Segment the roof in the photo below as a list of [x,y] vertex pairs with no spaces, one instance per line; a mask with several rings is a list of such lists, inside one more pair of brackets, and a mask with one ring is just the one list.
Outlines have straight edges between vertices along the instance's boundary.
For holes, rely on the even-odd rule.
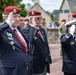
[[[68,4],[71,11],[72,12],[76,12],[76,0],[66,0]],[[60,8],[61,9],[65,0],[63,0]]]
[[76,12],[76,0],[67,0],[68,2],[68,4],[72,12]]
[[50,13],[49,11],[49,13],[43,9],[39,3],[34,4],[31,8],[27,9],[27,11],[29,11],[35,7],[37,5],[47,14],[50,16],[51,16]]

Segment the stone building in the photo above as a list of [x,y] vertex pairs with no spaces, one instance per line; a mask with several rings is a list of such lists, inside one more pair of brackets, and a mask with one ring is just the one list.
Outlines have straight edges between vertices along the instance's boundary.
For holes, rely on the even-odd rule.
[[76,0],[63,0],[61,5],[60,10],[59,19],[61,23],[62,19],[66,19],[66,22],[71,20],[72,18],[72,13],[76,12]]

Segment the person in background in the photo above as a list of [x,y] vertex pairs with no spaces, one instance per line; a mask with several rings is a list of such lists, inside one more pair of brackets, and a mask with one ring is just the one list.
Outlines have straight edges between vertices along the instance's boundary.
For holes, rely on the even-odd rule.
[[25,28],[25,15],[22,13],[20,13],[20,17],[19,26],[22,30],[23,29]]
[[29,24],[29,20],[27,16],[25,19],[25,26],[26,28]]
[[22,32],[18,27],[20,19],[20,12],[21,12],[20,8],[19,8],[15,6],[9,6],[5,8],[4,11],[4,15],[6,15],[6,17],[5,21],[0,27],[0,75],[32,75],[32,55],[30,53],[30,43],[28,39]]
[[58,39],[60,42],[60,37],[64,34],[66,33],[66,26],[63,25],[67,22],[66,21],[65,19],[62,19],[61,23],[57,28],[59,32],[58,33],[59,38]]
[[55,22],[55,27],[57,28],[59,26],[58,22]]
[[32,10],[28,12],[29,19],[30,25],[28,26],[23,30],[25,34],[27,33],[29,39],[30,39],[32,46],[31,44],[32,47],[31,48],[33,56],[33,75],[46,75],[47,72],[50,73],[50,63],[52,62],[50,53],[48,45],[47,40],[44,29],[42,28],[40,28],[40,24],[43,22],[43,18],[41,17],[41,13],[40,12],[35,10]]
[[[49,61],[49,59],[52,57],[49,57],[50,52],[49,45],[48,44],[46,32],[44,28],[43,28],[45,21],[44,23],[44,18],[40,19],[39,20],[39,28],[41,32],[41,33],[43,36],[45,43],[46,43],[45,46],[47,52],[46,55],[47,53],[46,59],[48,63]],[[48,65],[50,67],[50,63],[48,64],[46,62],[46,66]],[[47,54],[48,52],[49,54]],[[45,73],[44,75],[46,75]],[[47,59],[48,58],[48,61]],[[49,67],[47,67],[47,68],[48,68]],[[47,71],[46,72],[47,74]]]
[[26,16],[22,13],[20,13],[20,18],[19,27],[23,30],[26,26],[27,28],[27,26],[29,23],[29,19],[25,17]]

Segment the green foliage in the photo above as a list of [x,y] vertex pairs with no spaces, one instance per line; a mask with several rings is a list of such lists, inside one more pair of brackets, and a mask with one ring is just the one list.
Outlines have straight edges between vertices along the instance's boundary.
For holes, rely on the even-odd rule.
[[51,16],[51,20],[54,21],[54,17],[52,13]]
[[27,15],[27,10],[25,8],[26,5],[25,4],[21,4],[17,7],[21,8],[21,13],[23,13],[26,17]]
[[19,6],[21,9],[23,13],[27,14],[27,12],[28,11],[24,10],[25,6],[24,4],[20,4],[22,0],[0,0],[0,22],[4,21],[2,19],[2,14],[5,7],[10,6]]
[[58,14],[56,13],[51,13],[51,20],[55,22],[58,22],[59,20]]

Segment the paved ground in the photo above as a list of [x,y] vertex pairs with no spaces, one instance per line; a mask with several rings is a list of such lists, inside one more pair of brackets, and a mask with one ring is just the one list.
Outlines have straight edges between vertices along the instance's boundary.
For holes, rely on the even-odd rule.
[[46,75],[63,75],[62,70],[62,57],[60,55],[61,51],[60,53],[60,44],[50,44],[50,47],[52,59],[52,64],[50,65],[51,69],[51,73],[49,74]]

